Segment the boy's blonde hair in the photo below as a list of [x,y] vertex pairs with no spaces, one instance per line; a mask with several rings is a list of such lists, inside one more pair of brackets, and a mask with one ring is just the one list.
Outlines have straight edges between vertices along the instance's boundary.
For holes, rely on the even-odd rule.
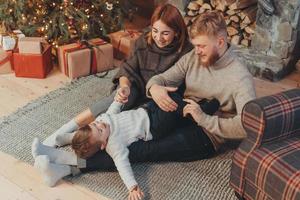
[[227,34],[226,23],[223,16],[221,12],[219,11],[213,10],[215,11],[207,11],[203,13],[195,20],[191,26],[190,31],[190,36],[192,39],[200,35],[212,36],[217,37],[221,35],[227,38]]
[[99,146],[97,144],[93,145],[90,142],[90,138],[92,134],[92,130],[90,126],[88,125],[85,126],[79,129],[76,132],[72,140],[72,148],[75,152],[78,157],[82,158],[86,158],[90,157],[94,154],[99,150]]

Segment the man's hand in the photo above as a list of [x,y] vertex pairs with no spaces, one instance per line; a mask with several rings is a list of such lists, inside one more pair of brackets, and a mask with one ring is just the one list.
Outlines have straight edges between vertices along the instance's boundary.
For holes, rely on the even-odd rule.
[[144,194],[138,186],[134,187],[129,193],[128,200],[142,200],[142,199],[144,196]]
[[114,99],[115,99],[115,101],[119,102],[123,104],[124,104],[128,102],[128,97],[130,94],[130,88],[127,86],[123,86],[125,87],[121,87],[118,89]]
[[175,87],[167,87],[161,86],[154,84],[154,86],[153,84],[149,90],[149,91],[153,99],[156,103],[162,110],[167,112],[176,110],[178,105],[172,100],[168,94],[168,92],[173,92],[177,90],[177,88]]
[[201,118],[201,114],[202,116],[203,112],[199,105],[194,101],[190,99],[184,99],[188,104],[184,107],[183,112],[184,117],[186,117],[189,113],[192,116],[195,122],[199,123],[199,122]]

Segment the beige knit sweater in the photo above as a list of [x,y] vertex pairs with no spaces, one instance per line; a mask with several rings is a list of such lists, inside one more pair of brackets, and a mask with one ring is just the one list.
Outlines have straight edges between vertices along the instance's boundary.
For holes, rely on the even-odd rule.
[[241,114],[243,106],[249,101],[256,97],[253,78],[244,64],[239,61],[233,51],[232,47],[229,47],[222,57],[212,66],[205,68],[200,63],[198,57],[193,50],[181,58],[173,67],[161,74],[155,76],[150,79],[146,86],[146,92],[154,84],[165,86],[178,86],[185,81],[186,87],[184,94],[184,98],[189,98],[198,101],[204,98],[210,99],[217,98],[220,102],[220,112],[213,116],[210,116],[203,113],[197,122],[199,126],[203,127],[205,131],[212,141],[216,149],[227,139],[240,139],[245,138],[246,134],[242,126],[241,119]]

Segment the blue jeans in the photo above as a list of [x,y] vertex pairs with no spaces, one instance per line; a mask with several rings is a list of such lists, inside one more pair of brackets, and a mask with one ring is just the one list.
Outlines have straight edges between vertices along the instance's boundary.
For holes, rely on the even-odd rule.
[[[189,118],[182,118],[182,112],[183,108],[186,104],[179,95],[170,95],[174,101],[179,105],[177,110],[173,112],[164,112],[152,101],[147,103],[145,107],[143,106],[148,112],[151,124],[151,132],[153,135],[154,139],[150,141],[146,141],[140,140],[131,144],[129,147],[129,158],[131,163],[144,162],[176,161],[182,162],[198,160],[208,158],[214,155],[215,151],[212,143],[202,128],[197,125],[194,121]],[[80,171],[85,172],[97,170],[103,170],[108,171],[116,169],[114,163],[110,156],[104,151],[98,151],[96,154],[86,160],[86,168],[81,168]],[[219,108],[219,103],[216,99],[213,103],[202,103],[201,107],[203,111],[212,114]]]

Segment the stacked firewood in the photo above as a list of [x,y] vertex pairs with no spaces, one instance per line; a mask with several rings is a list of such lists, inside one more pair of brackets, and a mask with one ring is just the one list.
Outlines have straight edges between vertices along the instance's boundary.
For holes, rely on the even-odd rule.
[[190,2],[187,8],[186,16],[185,17],[185,21],[188,26],[195,20],[198,15],[209,10],[218,10],[222,12],[225,18],[227,26],[228,38],[233,44],[238,45],[242,45],[248,47],[251,45],[251,39],[254,33],[255,27],[256,16],[257,8],[257,0],[196,0]]

